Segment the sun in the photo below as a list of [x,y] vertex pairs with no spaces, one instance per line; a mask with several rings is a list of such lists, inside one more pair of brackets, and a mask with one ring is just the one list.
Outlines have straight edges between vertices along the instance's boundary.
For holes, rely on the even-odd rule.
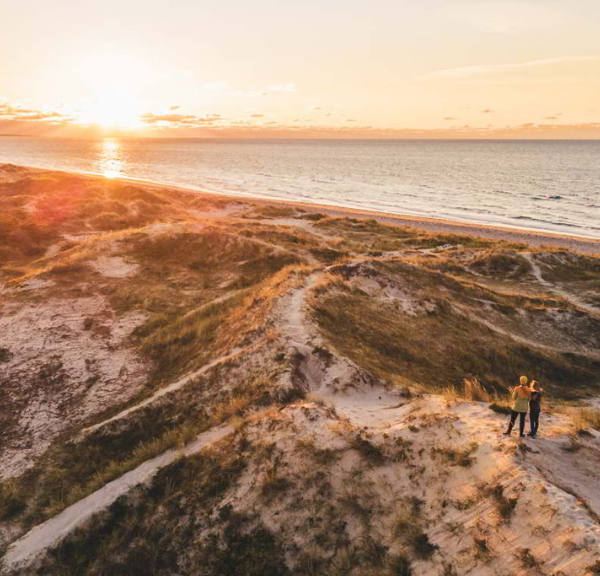
[[140,75],[141,66],[126,53],[111,51],[89,54],[81,63],[81,76],[86,85],[89,96],[80,106],[79,123],[86,125],[94,125],[103,128],[126,129],[133,129],[143,127],[141,116],[143,112],[139,96],[143,83],[143,79]]
[[96,96],[85,104],[80,115],[80,123],[87,125],[95,125],[104,128],[131,129],[139,128],[142,126],[141,117],[142,112],[140,104],[133,98],[122,87],[116,87],[106,88]]

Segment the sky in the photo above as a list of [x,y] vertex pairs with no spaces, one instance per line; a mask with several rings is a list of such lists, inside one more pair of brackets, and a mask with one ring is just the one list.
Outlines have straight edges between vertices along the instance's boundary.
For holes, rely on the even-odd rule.
[[172,137],[222,137],[600,138],[600,2],[594,0],[477,1],[473,0],[210,0],[18,0],[0,0],[0,134],[59,136],[126,135]]

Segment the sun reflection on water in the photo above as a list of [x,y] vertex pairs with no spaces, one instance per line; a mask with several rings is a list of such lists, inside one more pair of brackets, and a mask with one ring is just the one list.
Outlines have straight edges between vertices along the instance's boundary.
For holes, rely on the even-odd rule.
[[125,165],[121,144],[119,140],[114,138],[105,138],[100,143],[99,170],[105,178],[115,178],[121,176]]

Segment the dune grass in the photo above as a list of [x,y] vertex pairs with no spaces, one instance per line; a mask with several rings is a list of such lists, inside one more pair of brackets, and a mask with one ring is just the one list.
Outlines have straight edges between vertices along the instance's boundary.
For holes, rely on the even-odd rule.
[[18,518],[28,526],[44,521],[120,476],[170,449],[184,446],[203,431],[246,414],[253,408],[263,407],[276,400],[273,385],[263,376],[240,384],[228,394],[212,403],[203,404],[199,409],[183,406],[176,402],[169,407],[149,407],[141,411],[121,425],[110,431],[99,429],[76,442],[64,443],[61,439],[52,445],[33,469],[26,472],[20,477],[0,483],[0,519],[8,520]]
[[568,416],[571,418],[575,431],[579,433],[588,431],[590,427],[600,432],[600,410],[578,407],[567,407],[566,411]]
[[[227,421],[236,432],[217,446],[160,470],[150,487],[139,487],[64,541],[44,558],[37,574],[109,574],[113,576],[183,573],[188,566],[202,566],[203,575],[281,576],[318,574],[344,576],[359,565],[365,576],[408,575],[443,552],[430,540],[422,500],[396,497],[397,509],[382,523],[385,512],[375,495],[370,475],[397,462],[416,475],[422,453],[446,468],[472,466],[477,444],[458,449],[438,441],[422,451],[403,437],[387,442],[338,419],[328,429],[344,447],[320,447],[315,435],[291,436],[285,455],[274,434],[283,407],[291,397],[280,383],[289,366],[278,332],[280,317],[271,314],[281,296],[303,283],[307,275],[333,264],[312,291],[311,312],[326,342],[371,374],[396,384],[444,394],[447,399],[485,402],[498,413],[508,410],[508,392],[520,373],[534,374],[555,398],[571,399],[597,389],[599,364],[573,354],[555,354],[495,332],[478,320],[477,314],[501,314],[517,326],[519,309],[556,310],[565,305],[560,300],[494,292],[471,281],[474,277],[502,282],[527,279],[531,268],[517,252],[521,247],[464,236],[429,233],[363,219],[331,218],[286,207],[257,206],[253,215],[264,219],[301,218],[326,238],[298,229],[250,220],[213,221],[193,212],[227,205],[227,199],[212,200],[181,192],[152,190],[115,183],[90,184],[84,179],[62,180],[54,177],[38,183],[24,183],[20,195],[1,199],[15,221],[0,216],[0,242],[14,242],[21,221],[22,245],[11,257],[11,274],[18,282],[48,273],[64,287],[89,275],[88,261],[116,245],[119,253],[139,265],[139,273],[123,281],[96,278],[94,289],[108,298],[117,314],[135,311],[148,315],[130,342],[154,364],[149,384],[128,406],[175,379],[239,348],[245,352],[160,400],[81,438],[69,429],[23,476],[0,483],[0,518],[27,527],[46,519],[128,471],[171,448],[182,446],[210,427]],[[297,533],[310,535],[299,552],[253,512],[234,511],[229,497],[249,465],[255,465],[253,480],[244,485],[275,522],[284,505],[300,513],[315,504]],[[487,493],[501,521],[509,522],[518,503],[496,485]],[[389,279],[394,298],[368,293],[369,283],[355,282],[354,256],[362,260],[364,279]],[[593,410],[567,408],[577,432],[600,427],[600,416]],[[87,232],[95,236],[66,243],[58,254],[45,258],[45,250],[63,234]],[[50,230],[22,209],[34,194],[40,213],[54,224]],[[352,459],[357,465],[341,489],[329,480]],[[263,418],[263,446],[246,435],[251,419]],[[290,475],[290,454],[305,463],[310,475]],[[458,258],[437,258],[426,251],[449,244]],[[391,528],[392,549],[378,541],[380,527]],[[386,251],[407,251],[410,260],[394,263]],[[116,402],[86,426],[124,409]],[[312,408],[334,411],[317,397],[307,397]],[[359,526],[364,533],[350,539],[346,525]],[[414,308],[401,306],[406,294],[415,301]],[[245,364],[247,348],[261,352]],[[484,540],[476,545],[483,556],[488,552]],[[164,228],[146,227],[155,222],[174,224]],[[439,427],[442,418],[433,417],[429,425]],[[11,358],[0,349],[0,363]],[[468,250],[469,265],[460,262]],[[523,566],[531,560],[521,553]],[[582,283],[591,277],[578,273]]]
[[[183,558],[180,543],[193,531],[196,518],[208,523],[212,511],[247,467],[244,458],[228,445],[235,439],[228,439],[218,448],[206,449],[197,455],[180,460],[158,472],[149,488],[139,490],[141,498],[121,498],[105,513],[93,519],[91,524],[67,538],[47,555],[39,570],[40,574],[52,571],[66,575],[101,574],[136,576],[173,573]],[[210,576],[238,573],[247,576],[285,576],[289,574],[276,536],[255,518],[235,512],[228,506],[219,507],[217,517],[211,521],[212,542],[221,541],[218,547],[205,543],[187,550],[186,557],[198,566],[203,566],[203,574]],[[124,549],[123,542],[129,543]]]
[[[549,393],[557,399],[575,399],[597,388],[600,363],[572,354],[553,354],[541,347],[528,346],[489,328],[461,309],[466,308],[479,312],[483,302],[498,303],[497,310],[511,319],[515,308],[528,300],[521,297],[512,301],[507,295],[498,300],[493,293],[475,286],[465,285],[413,266],[380,263],[380,269],[392,278],[418,302],[428,302],[427,311],[408,314],[396,308],[391,300],[387,302],[372,297],[351,283],[353,269],[340,268],[335,279],[325,279],[315,290],[315,296],[311,302],[315,320],[324,335],[340,353],[346,355],[366,370],[382,378],[400,385],[412,385],[427,390],[455,389],[456,393],[473,395],[474,390],[464,391],[464,378],[478,380],[490,394],[481,400],[500,404],[497,394],[503,397],[521,374],[535,374],[538,380],[544,382]],[[381,273],[375,267],[373,274]]]

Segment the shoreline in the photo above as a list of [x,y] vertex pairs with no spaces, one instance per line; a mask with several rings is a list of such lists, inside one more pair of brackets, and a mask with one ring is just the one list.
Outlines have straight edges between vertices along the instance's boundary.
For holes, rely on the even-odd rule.
[[169,189],[192,194],[203,194],[221,198],[228,198],[259,205],[294,206],[313,213],[320,213],[333,217],[353,217],[373,219],[381,223],[422,229],[428,232],[475,236],[492,240],[529,244],[539,247],[546,246],[554,248],[561,248],[589,254],[600,255],[600,239],[591,238],[554,232],[536,230],[446,219],[424,216],[419,216],[324,204],[289,199],[271,198],[241,194],[218,192],[213,192],[199,187],[195,188],[143,179],[123,176],[110,178],[98,173],[49,169],[1,162],[0,167],[10,165],[32,171],[74,175],[95,179],[133,184],[159,189]]

